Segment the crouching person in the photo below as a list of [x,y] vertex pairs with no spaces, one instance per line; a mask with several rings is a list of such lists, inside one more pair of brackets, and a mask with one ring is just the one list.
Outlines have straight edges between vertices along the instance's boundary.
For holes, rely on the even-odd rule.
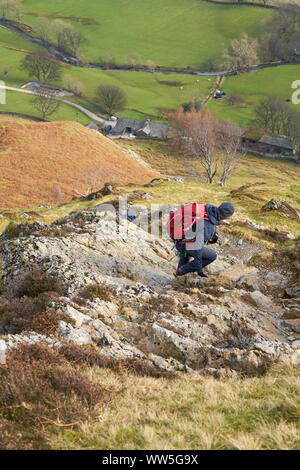
[[223,202],[219,207],[209,204],[195,203],[184,206],[170,215],[168,226],[170,235],[174,241],[175,245],[180,257],[178,266],[174,276],[182,276],[188,273],[195,272],[201,277],[207,277],[203,272],[203,268],[207,266],[216,260],[217,256],[216,252],[212,249],[205,246],[209,243],[214,243],[217,241],[216,228],[222,220],[229,218],[234,214],[234,207],[232,203],[228,202]]

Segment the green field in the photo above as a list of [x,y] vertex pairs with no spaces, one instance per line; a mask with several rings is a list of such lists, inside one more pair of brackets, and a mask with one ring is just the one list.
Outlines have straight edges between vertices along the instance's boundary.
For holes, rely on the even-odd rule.
[[22,3],[26,13],[23,21],[28,24],[33,25],[38,15],[48,15],[49,19],[61,18],[73,23],[77,30],[82,32],[88,38],[88,44],[83,48],[88,61],[97,61],[100,55],[108,59],[114,57],[118,63],[127,63],[129,54],[136,53],[140,55],[141,63],[145,63],[149,60],[153,60],[157,65],[174,66],[185,66],[198,67],[210,58],[218,58],[222,56],[224,47],[228,46],[231,39],[240,36],[243,32],[247,32],[249,36],[257,36],[262,21],[270,16],[271,10],[241,6],[216,5],[196,0],[137,0],[101,0],[101,2],[93,0],[70,0],[46,2],[42,0],[26,0]]
[[[144,118],[144,113],[154,120],[159,120],[161,117],[161,110],[178,108],[182,103],[190,100],[192,96],[203,97],[207,96],[215,80],[213,78],[190,76],[155,74],[144,72],[103,71],[95,69],[73,68],[69,73],[80,80],[85,84],[89,101],[88,107],[96,112],[97,108],[92,103],[96,87],[101,84],[112,84],[118,86],[124,90],[127,96],[128,100],[127,108],[121,114],[127,117],[137,118]],[[162,82],[171,82],[173,81],[181,82],[181,86],[172,86]]]
[[[127,109],[122,112],[125,117],[145,118],[144,113],[155,120],[161,119],[161,109],[174,109],[184,102],[190,100],[193,95],[199,98],[207,96],[214,82],[214,78],[175,75],[155,74],[144,72],[104,71],[97,69],[66,66],[63,69],[62,79],[56,83],[62,86],[64,75],[69,74],[84,83],[86,90],[86,99],[76,99],[72,100],[99,114],[101,114],[93,102],[96,87],[102,84],[112,84],[121,87],[126,93],[128,100]],[[0,28],[0,79],[5,80],[6,86],[20,87],[30,79],[25,72],[20,70],[20,63],[25,54],[22,52],[6,48],[11,39],[14,48],[33,50],[35,46],[31,49],[32,44],[24,42],[24,40],[13,34]],[[31,107],[29,99],[24,94],[16,97],[17,93],[10,93],[5,109],[1,105],[1,110],[14,111],[35,115]],[[5,78],[1,69],[5,63],[9,68],[8,74]],[[66,119],[76,113],[71,107],[69,112],[65,112]],[[174,81],[178,82],[178,86],[171,86]],[[50,119],[56,119],[55,115]]]
[[[228,97],[234,96],[238,101],[233,105],[229,105],[225,98],[221,101],[213,100],[210,102],[209,107],[216,115],[221,120],[231,119],[234,122],[241,125],[248,125],[253,117],[253,111],[258,102],[267,95],[274,95],[278,96],[284,100],[291,99],[292,94],[295,90],[291,88],[293,81],[300,79],[300,65],[292,65],[290,66],[285,66],[269,68],[255,72],[225,78],[224,83],[222,87],[222,91],[226,92]],[[300,105],[298,107],[300,112]]]
[[[0,105],[0,112],[10,112],[12,111],[17,113],[26,114],[32,116],[41,118],[40,114],[32,105],[30,101],[32,96],[11,91],[8,91],[6,95],[6,105]],[[90,122],[92,120],[80,112],[76,113],[76,109],[64,104],[63,103],[56,113],[50,116],[49,120],[54,121],[58,121],[67,120],[74,121],[78,120],[78,122],[84,125]]]
[[[90,60],[96,60],[101,55],[108,59],[114,56],[118,62],[128,62],[128,56],[134,52],[140,55],[141,62],[145,63],[150,59],[159,65],[180,66],[199,66],[209,58],[221,58],[224,48],[232,38],[237,37],[244,31],[253,36],[258,34],[261,22],[271,14],[271,10],[258,7],[219,5],[212,4],[198,0],[146,0],[143,4],[143,9],[137,0],[120,0],[95,2],[91,0],[64,0],[62,5],[55,0],[48,3],[38,0],[26,0],[22,3],[26,13],[23,22],[33,25],[39,13],[47,16],[51,20],[59,18],[73,23],[76,29],[83,32],[88,39],[88,43],[85,48],[86,57]],[[200,99],[208,95],[215,82],[214,78],[178,75],[153,74],[140,72],[106,71],[88,68],[64,66],[63,75],[69,74],[83,83],[86,89],[85,98],[73,99],[92,111],[101,114],[94,103],[95,88],[103,83],[117,85],[125,91],[128,99],[127,108],[120,113],[126,117],[142,119],[148,117],[155,121],[165,119],[163,111],[177,108],[183,103],[195,98]],[[227,100],[210,102],[209,106],[219,120],[231,119],[235,124],[248,125],[253,117],[253,110],[263,96],[272,93],[286,99],[291,97],[291,82],[300,78],[300,66],[284,66],[226,78],[222,90],[237,100],[232,106]],[[29,80],[28,76],[18,68],[24,55],[23,50],[35,50],[39,48],[5,29],[0,27],[0,79],[5,80],[7,85],[19,87]],[[6,107],[1,110],[14,111],[36,115],[32,108],[28,97],[9,94]],[[58,113],[60,119],[74,119],[76,113],[74,109],[64,106]],[[9,66],[8,76],[4,77],[2,70],[4,64]],[[79,121],[84,123],[89,119],[79,113]],[[178,82],[176,87],[167,82]],[[56,83],[62,86],[63,79]],[[58,119],[55,114],[51,119]]]

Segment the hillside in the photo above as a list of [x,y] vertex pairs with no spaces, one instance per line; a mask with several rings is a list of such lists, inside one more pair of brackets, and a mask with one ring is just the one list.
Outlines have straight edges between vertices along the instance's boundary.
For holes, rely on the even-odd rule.
[[0,133],[0,168],[1,176],[0,199],[0,207],[5,208],[28,207],[48,203],[59,203],[70,200],[74,196],[84,192],[89,188],[96,191],[98,183],[112,182],[119,185],[123,185],[128,183],[143,184],[148,182],[159,174],[129,157],[120,147],[106,138],[76,123],[66,122],[40,123],[7,121],[1,122]]
[[139,0],[116,0],[112,3],[108,0],[97,2],[90,0],[83,2],[74,2],[70,0],[45,2],[38,0],[25,0],[24,5],[25,14],[23,22],[33,26],[38,16],[44,16],[51,21],[59,19],[70,22],[87,37],[88,43],[83,46],[85,56],[88,61],[98,62],[100,56],[107,60],[114,58],[117,63],[128,63],[128,56],[139,56],[142,64],[150,60],[160,65],[197,67],[211,58],[220,58],[230,39],[240,36],[242,32],[246,32],[251,36],[256,36],[259,31],[259,25],[272,14],[269,10],[260,8],[251,8],[241,5],[216,5],[197,0],[145,0],[141,9]]
[[[280,116],[285,122],[275,132],[299,134],[296,111],[300,109],[291,102],[292,83],[300,78],[300,11],[271,0],[82,0],[0,0],[0,80],[3,102],[0,107],[0,450],[92,450],[99,465],[103,449],[111,463],[133,467],[150,462],[148,455],[165,449],[172,464],[173,454],[206,450],[300,450],[300,164],[282,152],[263,157],[242,152],[237,156],[237,127],[221,126],[215,121],[230,121],[248,129],[247,135],[273,134],[265,123],[254,122],[257,106],[271,94],[283,101],[272,100],[274,121]],[[176,125],[171,110],[198,109],[198,105],[213,116],[186,114],[179,139],[111,139],[84,126],[93,119],[105,127],[111,115]],[[207,246],[191,254],[199,269],[178,268],[190,258],[170,238],[166,224],[172,211],[196,201],[206,204]],[[58,66],[44,81],[69,91],[58,110],[44,121],[23,86],[42,77],[23,62],[41,61],[40,51],[51,53],[46,67]],[[97,90],[104,84],[120,88],[127,102],[106,114],[97,97]],[[152,450],[138,460],[122,460],[129,450]],[[218,207],[226,200],[230,218]],[[215,175],[208,181],[205,170],[209,165]],[[281,0],[287,4],[300,0]],[[268,150],[261,141],[260,150]]]
[[[137,1],[117,0],[113,6],[106,0],[100,3],[89,0],[85,3],[68,1],[45,3],[38,0],[27,0],[22,3],[25,12],[22,22],[33,29],[39,16],[49,21],[50,29],[54,31],[51,22],[64,21],[73,25],[76,31],[83,34],[87,40],[82,46],[81,56],[84,60],[101,64],[151,64],[173,67],[195,68],[202,71],[210,70],[210,61],[216,62],[217,70],[224,70],[224,49],[228,47],[232,39],[240,37],[244,31],[251,37],[259,38],[264,30],[265,22],[275,13],[272,9],[251,5],[219,4],[196,0],[182,0],[146,1],[147,17]],[[80,80],[85,88],[84,97],[73,99],[78,103],[99,114],[94,98],[98,84],[112,84],[122,88],[128,99],[127,107],[122,112],[122,116],[140,119],[149,118],[154,121],[166,120],[165,110],[175,109],[192,98],[203,99],[215,86],[215,77],[154,74],[153,73],[78,67],[63,64],[62,77],[55,82],[63,87],[67,76],[76,81]],[[254,108],[265,94],[271,93],[290,100],[292,80],[297,79],[297,66],[285,66],[237,77],[227,77],[221,89],[227,93],[227,98],[217,102],[212,100],[209,105],[219,120],[230,119],[236,124],[248,126],[253,118]],[[38,50],[42,48],[4,28],[0,28],[0,43],[2,64],[8,66],[9,72],[4,78],[7,85],[21,87],[30,77],[19,67],[25,52]],[[33,109],[28,96],[20,96],[14,91],[7,94],[7,104],[2,106],[3,111],[16,111],[36,116],[37,112]],[[64,104],[50,119],[57,120],[77,120],[83,124],[87,123],[87,116]],[[272,91],[266,84],[272,83]]]
[[[299,170],[288,163],[251,158],[243,162],[227,187],[203,184],[196,181],[167,181],[148,187],[131,186],[115,189],[114,193],[94,201],[76,200],[58,207],[33,208],[29,226],[22,218],[21,211],[6,211],[2,229],[9,223],[8,229],[0,238],[1,282],[0,311],[0,363],[5,357],[6,365],[0,367],[0,449],[46,449],[299,449],[299,369],[300,342],[299,315],[299,241],[288,239],[287,232],[299,237],[299,222],[281,210],[263,211],[262,207],[271,197],[286,201],[299,210]],[[195,275],[173,280],[172,272],[176,264],[170,241],[147,235],[143,229],[122,219],[118,225],[120,237],[111,224],[113,220],[101,204],[115,201],[121,192],[140,208],[153,206],[151,210],[200,199],[218,205],[224,200],[235,203],[236,212],[229,224],[219,228],[218,259],[209,269],[210,278],[203,282]],[[174,174],[189,174],[188,165],[163,144],[136,141],[126,145],[127,149],[137,152],[162,173],[167,169]],[[107,240],[108,227],[113,228],[114,237]]]
[[[114,219],[100,199],[95,207],[70,214],[48,226],[42,223],[9,228],[0,238],[0,251],[2,272],[0,306],[0,359],[7,364],[0,367],[1,434],[0,449],[46,449],[299,449],[299,364],[300,358],[299,279],[296,275],[299,270],[299,242],[292,241],[289,250],[287,245],[259,243],[233,234],[237,217],[219,229],[218,260],[207,270],[211,277],[203,281],[196,276],[174,279],[172,273],[176,263],[170,242],[147,234],[144,229],[122,219],[117,224],[120,236],[115,233]],[[182,193],[181,183],[172,183],[174,193]],[[270,255],[280,248],[280,264]],[[266,235],[267,230],[253,226],[254,233]],[[171,183],[160,183],[159,188],[168,192]],[[107,240],[107,228],[114,234],[113,240]]]

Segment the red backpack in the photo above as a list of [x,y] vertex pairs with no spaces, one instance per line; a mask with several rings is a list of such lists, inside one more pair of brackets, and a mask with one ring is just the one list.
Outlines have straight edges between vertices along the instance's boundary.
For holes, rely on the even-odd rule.
[[188,204],[171,213],[169,219],[167,223],[167,229],[171,238],[175,241],[182,240],[190,229],[197,224],[200,220],[204,219],[209,220],[206,214],[205,208],[205,204],[196,202]]

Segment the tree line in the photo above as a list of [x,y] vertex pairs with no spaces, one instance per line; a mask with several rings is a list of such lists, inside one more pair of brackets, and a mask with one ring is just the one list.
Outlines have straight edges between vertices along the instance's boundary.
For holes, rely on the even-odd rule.
[[[37,18],[33,26],[33,31],[36,37],[37,37],[47,44],[55,46],[58,50],[67,55],[77,58],[83,58],[83,45],[88,41],[81,32],[76,31],[72,24],[58,19],[51,21],[42,16]],[[0,0],[0,19],[3,21],[14,21],[21,23],[24,16],[24,10],[21,2],[17,0]]]
[[75,30],[72,24],[59,19],[51,21],[44,17],[38,17],[33,26],[33,29],[37,37],[43,41],[54,46],[63,53],[70,56],[81,59],[83,58],[83,45],[87,43],[87,40],[83,34]]
[[14,20],[18,22],[21,22],[24,15],[24,13],[22,3],[16,0],[1,0],[0,3],[0,19],[5,21],[8,20]]
[[[262,26],[259,38],[250,38],[245,32],[240,38],[232,40],[229,47],[224,52],[224,66],[238,72],[245,70],[254,65],[261,63],[267,63],[279,61],[284,62],[295,61],[300,60],[300,6],[296,5],[288,5],[277,9],[273,14]],[[213,62],[210,66],[214,66]]]

